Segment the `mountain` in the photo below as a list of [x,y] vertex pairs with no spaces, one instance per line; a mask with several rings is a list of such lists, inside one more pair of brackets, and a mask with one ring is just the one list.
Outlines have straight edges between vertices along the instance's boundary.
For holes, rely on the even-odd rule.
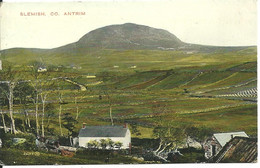
[[191,44],[183,42],[179,39],[173,34],[165,30],[153,28],[148,26],[131,23],[124,23],[126,24],[111,25],[99,28],[92,31],[86,34],[76,42],[60,47],[56,48],[59,52],[63,51],[72,53],[76,52],[91,48],[98,49],[103,49],[136,50],[144,49],[155,50],[174,50],[191,51],[196,50],[202,52],[214,52],[217,50],[224,52],[229,51],[244,49],[246,47],[225,47],[201,45],[195,44]]
[[166,30],[158,29],[146,26],[129,23],[119,25],[113,25],[100,28],[92,31],[83,36],[77,43],[77,47],[90,47],[120,49],[158,49],[158,47],[167,48],[182,47],[180,46],[186,45],[174,35],[167,31]]
[[195,63],[204,65],[204,61],[214,63],[225,61],[227,62],[234,58],[242,62],[255,60],[256,50],[256,46],[230,47],[208,46],[203,45],[191,44],[183,42],[173,34],[163,29],[158,29],[147,26],[130,23],[124,23],[126,24],[115,25],[111,25],[96,29],[86,34],[77,41],[63,46],[51,49],[23,48],[13,48],[0,51],[0,59],[5,60],[19,64],[26,64],[33,60],[44,62],[47,64],[64,65],[76,64],[80,65],[84,68],[92,70],[92,65],[99,65],[100,69],[112,67],[115,63],[124,65],[125,66],[134,65],[138,63],[147,64],[145,67],[149,70],[153,65],[153,68],[162,68],[161,62],[165,62],[170,69],[174,65],[180,64],[183,66],[189,66]]

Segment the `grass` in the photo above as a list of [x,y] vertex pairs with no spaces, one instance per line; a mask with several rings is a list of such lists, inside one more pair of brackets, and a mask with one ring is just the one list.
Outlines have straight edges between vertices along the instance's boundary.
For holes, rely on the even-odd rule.
[[[224,63],[228,67],[236,65],[240,63],[256,61],[256,51],[255,49],[225,52],[220,50],[216,50],[213,52],[207,52],[191,54],[187,54],[182,51],[172,51],[150,50],[119,50],[105,49],[101,50],[87,49],[72,49],[65,52],[57,49],[50,50],[46,52],[46,50],[38,50],[16,49],[9,51],[1,52],[1,60],[6,60],[12,62],[19,62],[19,64],[26,64],[33,60],[41,61],[42,59],[47,64],[58,66],[61,65],[68,67],[73,64],[82,67],[78,70],[82,73],[96,73],[104,71],[129,72],[142,71],[175,69],[180,67],[184,67],[214,65],[222,66]],[[130,69],[134,64],[137,69]],[[114,66],[118,66],[120,68],[114,68]]]
[[107,157],[109,155],[101,152],[97,153],[99,154],[87,153],[76,153],[72,158],[68,157],[62,156],[58,154],[51,153],[38,151],[33,151],[21,150],[12,148],[6,149],[8,148],[3,148],[1,149],[0,150],[0,160],[4,162],[7,165],[71,165],[92,164],[117,164],[122,163],[126,164],[133,163],[144,163],[144,162],[122,154],[110,154],[110,159],[109,163],[106,163],[105,160]]
[[257,81],[253,81],[249,83],[238,87],[233,87],[220,90],[213,91],[209,92],[208,93],[212,95],[227,94],[235,93],[246,90],[254,88],[257,86]]
[[211,111],[207,113],[189,114],[185,114],[181,117],[184,122],[192,122],[197,125],[205,125],[211,128],[216,132],[224,132],[241,131],[245,131],[247,134],[255,136],[257,135],[257,105],[253,104],[250,104],[245,106],[239,107],[235,107],[227,109],[214,111]]
[[233,72],[225,71],[215,71],[211,72],[205,72],[200,75],[192,81],[184,86],[185,88],[189,88],[190,89],[202,87],[213,83],[223,79],[233,74]]
[[[56,80],[52,90],[49,91],[47,102],[53,104],[54,109],[46,111],[44,122],[47,123],[47,113],[54,112],[50,117],[50,123],[49,127],[53,129],[53,134],[57,136],[60,132],[59,128],[58,115],[60,105],[58,97],[59,92],[63,93],[62,116],[68,111],[76,118],[76,108],[78,107],[80,114],[75,130],[79,130],[85,121],[88,125],[110,125],[109,114],[109,101],[111,101],[113,118],[116,125],[121,125],[127,121],[131,130],[133,130],[132,125],[136,125],[141,135],[137,135],[132,132],[132,137],[140,138],[155,138],[153,135],[153,128],[164,122],[169,122],[180,127],[187,125],[205,126],[210,128],[215,132],[244,131],[250,135],[257,136],[257,104],[239,100],[228,100],[223,98],[203,97],[189,97],[195,92],[208,90],[208,95],[223,94],[240,91],[257,86],[257,81],[236,87],[232,87],[228,89],[216,90],[222,87],[228,87],[245,83],[252,79],[256,79],[256,52],[253,47],[245,50],[228,52],[221,51],[200,53],[190,55],[180,51],[116,50],[110,50],[90,51],[85,55],[79,50],[74,53],[68,53],[58,52],[54,55],[41,52],[34,58],[34,51],[29,52],[21,49],[15,51],[9,56],[2,54],[5,60],[16,62],[20,61],[20,65],[25,64],[34,59],[40,59],[41,56],[47,64],[65,65],[64,72],[60,71],[53,71],[48,74],[50,78],[63,76],[68,77],[74,81],[88,86],[87,91],[79,91],[77,86],[61,80]],[[76,156],[72,159],[60,156],[56,154],[46,153],[41,152],[39,158],[33,155],[27,156],[23,155],[24,151],[12,149],[0,149],[0,160],[7,164],[95,164],[103,164],[105,159],[94,156]],[[130,158],[115,154],[115,158],[111,160],[111,163],[128,163],[139,162]],[[31,103],[27,103],[26,108],[32,110],[29,115],[31,120],[35,121],[34,112],[35,106]],[[15,119],[24,119],[24,113],[14,113]],[[15,111],[22,110],[24,105],[14,104]],[[72,63],[82,67],[82,69],[73,69],[68,66]],[[31,78],[28,73],[21,70],[24,78],[29,79]],[[94,79],[87,79],[85,76],[89,74],[98,76]],[[87,85],[99,81],[104,82],[96,85]],[[193,158],[201,154],[195,152]],[[63,129],[64,134],[67,134],[66,128]],[[2,109],[7,110],[7,106],[2,107]],[[129,68],[135,64],[136,68]],[[203,96],[203,94],[198,93],[197,96]]]
[[[238,100],[230,100],[219,98],[196,98],[188,97],[188,95],[178,92],[163,90],[140,90],[136,91],[122,90],[115,90],[110,94],[112,102],[112,111],[113,117],[116,121],[116,124],[122,124],[126,121],[133,121],[139,125],[142,133],[141,137],[151,138],[152,135],[150,126],[156,124],[159,116],[165,109],[170,116],[174,116],[176,112],[180,114],[199,114],[203,112],[208,118],[210,120],[212,115],[218,108],[218,111],[227,111],[233,107],[239,105],[241,109],[247,109],[247,106],[244,101]],[[81,126],[81,122],[87,122],[88,125],[110,125],[109,114],[109,101],[106,95],[102,94],[102,100],[99,100],[99,96],[100,92],[96,91],[87,91],[83,92],[67,90],[64,90],[64,100],[67,104],[62,105],[62,115],[68,111],[76,117],[76,108],[78,105],[80,114],[79,117],[79,123],[75,126],[78,130]],[[56,132],[59,133],[57,116],[58,118],[58,111],[59,107],[57,93],[53,92],[48,100],[53,102],[55,107],[54,112],[50,119],[51,124],[50,127],[55,129]],[[77,97],[77,105],[75,104],[74,99],[75,94]],[[247,115],[245,120],[249,119],[251,115]],[[27,108],[34,108],[32,105]],[[14,108],[19,108],[19,105]],[[17,113],[15,116],[18,117]],[[253,110],[253,109],[257,107],[251,108]]]
[[252,72],[256,72],[257,70],[257,62],[248,62],[241,64],[230,68],[227,70],[235,71],[239,71]]
[[214,83],[208,84],[210,85],[203,86],[203,89],[207,89],[218,88],[223,87],[230,86],[242,83],[256,78],[257,77],[256,73],[246,72],[237,72],[231,75],[226,78],[222,78],[224,79],[218,81]]
[[151,72],[147,71],[149,72],[143,72],[137,73],[126,78],[114,84],[116,87],[120,89],[121,88],[125,88],[130,87],[134,85],[140,84],[141,83],[146,82],[155,78],[159,76],[161,76],[165,74],[165,72],[163,71],[149,71]]
[[176,72],[178,73],[173,73],[173,74],[169,76],[165,79],[149,87],[149,89],[171,89],[177,87],[186,83],[193,79],[197,74],[198,73],[184,73],[186,72],[182,73],[180,73]]

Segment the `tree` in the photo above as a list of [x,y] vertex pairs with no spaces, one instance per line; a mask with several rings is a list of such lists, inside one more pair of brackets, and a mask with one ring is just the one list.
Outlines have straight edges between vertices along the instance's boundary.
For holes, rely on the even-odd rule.
[[[83,91],[79,92],[79,90],[75,90],[77,91],[73,92],[74,99],[74,103],[76,107],[76,115],[75,120],[78,120],[80,113],[79,106],[78,102],[82,100],[83,98],[84,100],[84,96],[86,93],[86,91]],[[81,93],[82,95],[83,93],[82,97],[77,96]]]
[[116,143],[109,138],[106,139],[106,140],[110,149],[114,149],[113,148],[115,144]]
[[112,102],[110,94],[106,91],[104,92],[108,99],[109,107],[109,114],[112,127],[114,124],[112,114]]
[[22,107],[23,107],[25,118],[25,124],[30,128],[31,128],[31,124],[29,116],[27,111],[28,103],[27,105],[28,99],[28,97],[32,97],[31,98],[35,96],[35,92],[34,88],[30,85],[29,85],[27,81],[21,81],[23,82],[19,82],[17,86],[15,87],[14,92],[14,97],[19,99],[19,102]]
[[15,125],[15,120],[13,116],[13,112],[14,94],[14,89],[19,82],[19,78],[20,78],[18,71],[14,70],[13,65],[7,62],[6,62],[3,67],[3,69],[4,70],[0,71],[0,79],[1,83],[5,83],[7,86],[7,88],[3,87],[0,87],[1,92],[3,92],[8,100],[9,104],[9,113],[11,120],[11,132],[15,134],[17,133],[17,131]]
[[73,134],[75,127],[75,125],[77,122],[73,116],[69,113],[65,113],[63,118],[62,119],[63,124],[62,122],[63,127],[67,129],[68,131],[68,136],[71,136]]
[[50,87],[51,88],[52,88],[54,83],[53,84],[53,79],[48,72],[39,72],[38,69],[43,66],[43,64],[38,62],[33,62],[31,68],[31,75],[33,79],[29,81],[31,81],[31,85],[34,87],[36,96],[34,100],[36,117],[36,131],[38,136],[39,134],[39,123],[38,118],[39,102],[41,99],[42,108],[41,129],[42,137],[43,135],[43,138],[45,133],[44,128],[45,108],[47,99],[48,96],[51,91]]
[[32,96],[36,93],[35,92],[34,88],[25,81],[20,81],[22,82],[19,82],[17,86],[14,89],[14,97],[18,98],[19,99],[19,103],[22,104],[26,104],[27,102],[27,97],[29,96],[34,97]]
[[[109,107],[109,114],[112,127],[114,124],[112,114],[112,100],[110,92],[111,92],[112,88],[107,85],[103,85],[103,93],[107,96]],[[105,71],[106,72],[102,72],[103,75],[100,76],[104,79],[102,80],[105,81],[105,78],[109,76],[109,73]],[[101,94],[100,96],[102,97]]]
[[[2,90],[6,90],[7,92],[8,88],[8,87],[6,83],[4,82],[6,81],[0,81],[0,106],[4,107],[2,106],[8,106],[9,102],[8,104],[8,99],[5,93],[6,92]],[[4,83],[1,83],[2,82]]]
[[178,145],[182,143],[183,141],[183,132],[181,128],[175,127],[168,125],[169,126],[160,127],[156,127],[153,132],[154,136],[156,136],[159,140],[159,144],[158,148],[153,152],[157,155],[158,155],[164,151],[168,148],[173,150],[177,150],[178,149]]
[[106,149],[109,144],[109,142],[105,139],[100,139],[100,147],[101,145],[102,149]]
[[77,122],[74,118],[70,113],[65,113],[63,119],[62,118],[63,124],[62,123],[63,127],[67,129],[68,131],[68,136],[70,140],[71,145],[72,145],[71,136],[74,135],[75,135],[75,130],[74,132],[75,126],[75,125]]
[[6,127],[4,114],[3,113],[1,108],[0,110],[1,116],[3,124],[4,132],[7,133],[7,128]]
[[32,100],[35,105],[35,115],[36,129],[36,133],[38,137],[39,135],[39,123],[38,119],[39,103],[39,91],[40,93],[39,79],[41,74],[38,72],[38,68],[42,65],[38,62],[35,62],[31,63],[31,69],[30,73],[32,78],[30,81],[30,83],[33,87],[35,90],[35,95]]
[[44,125],[45,111],[46,104],[48,95],[50,94],[51,90],[50,88],[52,88],[54,83],[52,79],[50,79],[46,78],[50,75],[46,74],[44,75],[42,75],[42,77],[40,81],[39,82],[40,87],[38,88],[41,88],[37,91],[39,91],[40,98],[42,105],[42,112],[41,125],[41,129],[42,137],[46,136],[45,135],[44,127],[45,127]]
[[88,142],[87,145],[88,148],[94,148],[95,149],[100,147],[100,143],[96,140],[92,140]]
[[47,121],[46,128],[49,129],[50,117],[53,117],[55,113],[54,112],[55,107],[54,106],[52,103],[48,103],[46,106],[46,111]]
[[190,136],[190,137],[194,139],[200,143],[203,150],[203,143],[208,137],[212,135],[213,132],[212,129],[209,128],[204,126],[194,127],[196,126],[190,126],[185,129],[186,134]]
[[173,112],[171,114],[173,119],[172,119],[169,117],[166,118],[168,119],[163,118],[167,112],[168,110],[165,105],[157,105],[159,106],[155,106],[154,109],[155,113],[159,113],[161,115],[157,117],[158,125],[154,128],[153,133],[154,136],[159,139],[159,144],[158,148],[154,151],[154,154],[162,159],[165,159],[160,157],[160,154],[167,149],[173,150],[177,150],[180,143],[181,144],[183,141],[184,137],[184,133],[183,128],[182,130],[177,122],[179,118],[178,114]]
[[48,92],[46,91],[41,91],[40,94],[41,99],[42,103],[42,114],[41,127],[42,137],[44,137],[45,136],[44,125],[45,109],[46,103]]
[[[0,89],[1,93],[0,91],[0,110],[2,121],[3,126],[5,134],[6,132],[7,134],[7,129],[6,124],[5,117],[3,113],[3,109],[2,111],[3,106],[8,105],[8,100],[5,95],[5,93],[4,95],[2,91],[1,90],[3,89]],[[6,87],[6,91],[7,89],[7,85],[5,84],[1,84],[0,82],[0,87]]]
[[123,145],[123,143],[119,141],[118,141],[114,143],[114,146],[119,148],[117,149],[121,149],[121,148]]
[[63,93],[59,90],[58,94],[59,104],[59,118],[58,116],[60,131],[60,135],[63,136],[62,127],[61,117],[62,109],[62,104],[64,103],[63,100]]
[[132,123],[131,126],[131,134],[133,134],[138,136],[142,135],[141,134],[140,130],[139,130],[137,125]]

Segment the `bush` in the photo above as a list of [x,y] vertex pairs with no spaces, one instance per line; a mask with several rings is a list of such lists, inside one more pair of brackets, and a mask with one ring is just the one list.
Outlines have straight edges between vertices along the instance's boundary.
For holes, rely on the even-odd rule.
[[69,137],[61,136],[59,136],[58,140],[60,145],[65,146],[70,146],[71,145],[70,142]]
[[[13,148],[27,150],[35,150],[37,149],[35,141],[36,137],[32,134],[13,134],[7,133],[2,136],[3,147],[8,148]],[[13,138],[23,138],[27,140],[23,143],[20,143],[16,145],[13,142]]]
[[85,148],[81,148],[79,149],[78,149],[75,156],[78,158],[87,158],[97,160],[101,159],[101,160],[105,159],[109,154],[110,156],[111,150],[101,149],[95,149],[97,148],[89,149]]

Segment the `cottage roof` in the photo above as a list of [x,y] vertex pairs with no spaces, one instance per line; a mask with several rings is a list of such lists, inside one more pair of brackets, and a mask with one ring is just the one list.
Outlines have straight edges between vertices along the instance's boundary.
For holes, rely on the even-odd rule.
[[217,133],[213,134],[213,135],[220,144],[222,147],[228,142],[233,138],[231,137],[248,137],[248,135],[244,132],[230,132],[226,133]]
[[256,162],[257,158],[257,139],[255,138],[240,137],[236,137],[232,139],[222,148],[222,150],[210,161],[213,162],[219,163],[219,162],[223,163],[228,162],[232,162],[234,163],[241,162],[245,163]]
[[80,129],[78,137],[125,137],[127,132],[128,128],[124,128],[123,126],[85,126],[87,127],[83,128]]

